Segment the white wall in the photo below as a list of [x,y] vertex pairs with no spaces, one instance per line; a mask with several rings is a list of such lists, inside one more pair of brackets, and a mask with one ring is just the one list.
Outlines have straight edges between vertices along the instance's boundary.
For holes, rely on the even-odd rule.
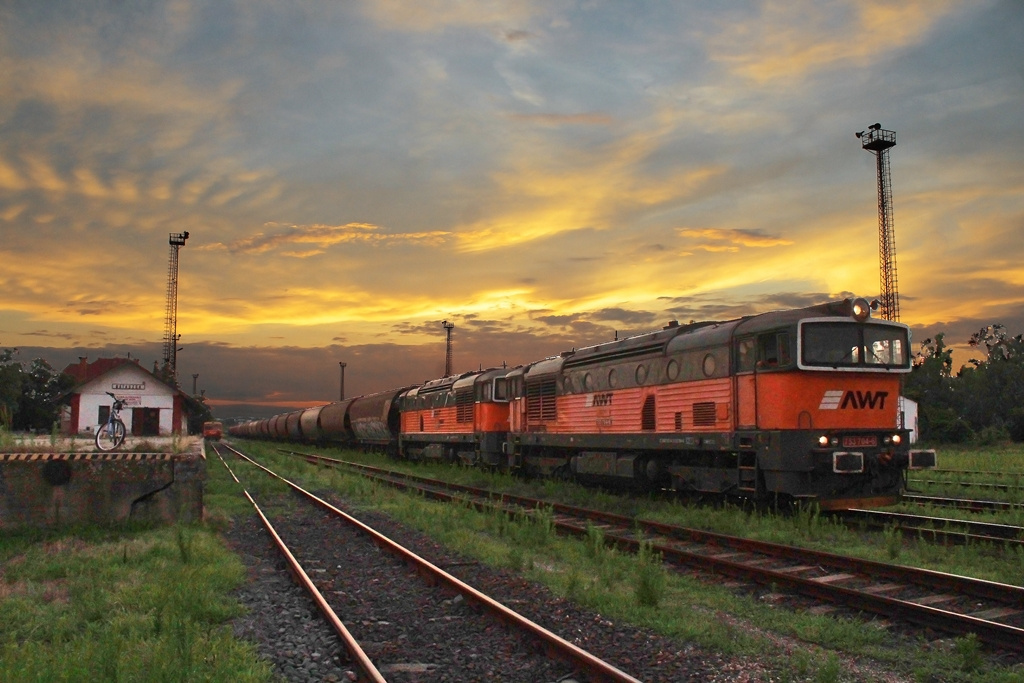
[[132,431],[132,408],[156,408],[160,410],[159,430],[161,435],[170,435],[173,430],[173,406],[174,392],[169,387],[158,381],[150,374],[133,363],[126,363],[84,385],[80,390],[79,415],[79,423],[75,431],[94,433],[98,423],[100,406],[110,406],[113,400],[105,393],[109,391],[126,402],[121,417],[130,435]]
[[914,401],[900,395],[898,404],[899,408],[899,416],[902,416],[902,424],[898,423],[897,427],[903,426],[905,428],[910,430],[910,443],[912,444],[917,442],[919,432],[918,415],[918,404]]

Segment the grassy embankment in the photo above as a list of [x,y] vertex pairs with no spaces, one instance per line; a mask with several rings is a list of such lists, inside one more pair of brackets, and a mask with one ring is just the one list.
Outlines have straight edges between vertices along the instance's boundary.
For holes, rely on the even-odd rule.
[[[983,521],[1024,527],[1024,446],[1010,445],[980,447],[959,445],[938,447],[938,466],[936,470],[912,472],[909,476],[909,486],[912,491],[928,495],[1008,502],[1018,505],[1017,509],[995,512],[971,514],[971,518]],[[969,513],[949,508],[930,508],[924,513],[942,517],[962,517]],[[919,514],[923,508],[917,508]]]
[[[4,530],[0,537],[0,682],[38,681],[271,681],[270,667],[256,658],[254,647],[232,638],[229,620],[242,612],[231,592],[245,581],[245,567],[224,545],[217,532],[229,515],[245,509],[237,504],[236,484],[214,477],[207,487],[213,523],[165,527],[69,528],[54,531]],[[21,442],[22,453],[31,447]]]

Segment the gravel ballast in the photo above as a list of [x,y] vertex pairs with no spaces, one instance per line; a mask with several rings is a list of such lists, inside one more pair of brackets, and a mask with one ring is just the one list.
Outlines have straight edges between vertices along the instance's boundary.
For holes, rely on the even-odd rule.
[[[481,627],[481,615],[459,598],[424,599],[420,591],[432,591],[398,559],[383,559],[381,550],[310,504],[300,503],[288,513],[271,515],[273,523],[337,613],[389,681],[528,681],[532,683],[588,680],[564,662],[536,663],[536,648],[516,644],[518,637],[494,620]],[[330,502],[494,599],[641,681],[771,681],[773,672],[755,659],[729,657],[631,625],[615,623],[511,572],[482,565],[441,546],[423,534],[374,511],[347,509],[345,504],[328,494]],[[234,520],[226,534],[230,546],[240,555],[248,569],[249,581],[238,594],[248,613],[234,622],[236,635],[257,644],[260,655],[273,664],[274,671],[288,681],[348,681],[356,678],[338,639],[301,588],[292,582],[285,565],[254,513]],[[902,677],[870,667],[852,680],[901,681]],[[406,618],[413,604],[416,611],[441,610],[426,619],[431,626],[411,626]],[[453,656],[450,647],[436,647],[440,641],[459,643]]]
[[[384,658],[391,663],[381,669],[388,681],[528,681],[587,680],[563,662],[554,662],[540,670],[509,670],[500,664],[513,656],[496,656],[496,647],[509,647],[508,638],[518,639],[498,622],[489,622],[482,635],[479,616],[466,618],[465,611],[471,609],[459,598],[447,597],[449,614],[440,616],[443,628],[433,633],[408,633],[394,627],[419,598],[410,595],[409,570],[398,559],[382,562],[381,551],[371,543],[359,541],[339,523],[314,508],[303,506],[284,515],[272,515],[272,522],[329,601],[375,662]],[[728,659],[636,627],[617,624],[599,614],[583,608],[509,572],[487,567],[447,550],[424,535],[376,512],[358,511],[357,518],[526,617],[637,678],[646,681],[734,681],[767,680],[756,663]],[[235,634],[257,644],[260,654],[272,663],[276,672],[290,681],[341,681],[354,679],[339,641],[311,601],[292,580],[263,526],[254,514],[235,520],[225,536],[247,566],[250,580],[238,595],[249,612],[235,621]],[[465,643],[457,662],[431,661],[431,643],[441,638]]]

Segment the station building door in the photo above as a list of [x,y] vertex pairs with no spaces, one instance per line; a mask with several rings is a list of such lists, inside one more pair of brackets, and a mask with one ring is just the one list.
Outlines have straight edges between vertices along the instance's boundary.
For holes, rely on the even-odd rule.
[[133,436],[159,436],[160,418],[160,408],[142,408],[132,408],[132,432]]

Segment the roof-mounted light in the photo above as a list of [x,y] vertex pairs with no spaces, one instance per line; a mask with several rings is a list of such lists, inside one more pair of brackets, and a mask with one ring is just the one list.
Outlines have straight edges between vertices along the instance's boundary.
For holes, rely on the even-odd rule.
[[867,300],[863,298],[858,298],[853,301],[851,309],[852,316],[859,322],[863,322],[869,318],[871,313],[871,307]]

